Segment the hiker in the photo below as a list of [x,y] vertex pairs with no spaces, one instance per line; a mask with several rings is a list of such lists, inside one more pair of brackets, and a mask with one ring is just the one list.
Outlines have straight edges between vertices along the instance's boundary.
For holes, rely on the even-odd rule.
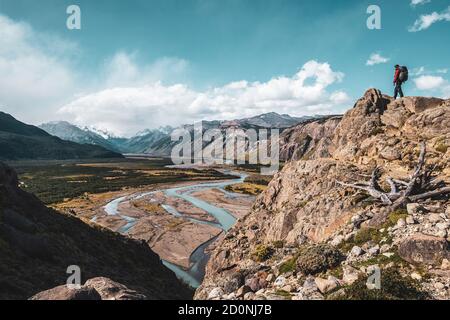
[[394,85],[395,85],[394,95],[394,99],[396,99],[399,94],[402,99],[404,95],[402,88],[402,84],[408,80],[408,71],[407,67],[398,65],[395,65]]

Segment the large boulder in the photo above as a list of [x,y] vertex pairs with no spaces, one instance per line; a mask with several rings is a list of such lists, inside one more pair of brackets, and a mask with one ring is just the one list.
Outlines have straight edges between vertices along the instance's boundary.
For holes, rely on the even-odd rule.
[[146,300],[145,296],[133,290],[131,290],[125,286],[108,278],[100,277],[89,279],[83,286],[78,288],[65,285],[59,286],[39,293],[30,298],[30,300]]
[[62,285],[57,287],[38,293],[29,299],[32,300],[101,300],[101,296],[94,288],[88,287],[74,288],[70,288],[66,285]]
[[125,286],[108,278],[102,277],[99,277],[88,280],[85,284],[84,287],[95,289],[100,295],[102,300],[145,300],[146,296],[128,288]]
[[448,243],[446,239],[421,234],[417,234],[404,239],[399,245],[398,252],[400,257],[409,262],[422,264],[440,266],[442,263],[443,259],[448,258],[450,253]]

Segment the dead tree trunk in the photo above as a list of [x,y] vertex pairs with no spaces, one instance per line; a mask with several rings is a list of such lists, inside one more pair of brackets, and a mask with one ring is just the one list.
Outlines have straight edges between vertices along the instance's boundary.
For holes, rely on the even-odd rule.
[[344,183],[340,181],[336,181],[339,185],[365,191],[371,196],[388,207],[387,211],[391,212],[406,205],[407,203],[422,200],[429,198],[442,196],[446,194],[450,194],[450,187],[446,187],[443,181],[433,178],[433,173],[436,168],[426,168],[426,155],[427,151],[425,142],[422,142],[418,163],[408,181],[399,180],[388,177],[386,180],[390,187],[388,192],[382,189],[378,182],[381,175],[378,167],[373,171],[369,182]]

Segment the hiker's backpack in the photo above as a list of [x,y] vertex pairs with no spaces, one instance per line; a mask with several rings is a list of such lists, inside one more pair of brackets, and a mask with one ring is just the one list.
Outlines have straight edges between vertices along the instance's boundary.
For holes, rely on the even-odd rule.
[[402,66],[400,69],[399,79],[401,82],[405,82],[408,81],[409,76],[409,72],[407,67],[406,66]]

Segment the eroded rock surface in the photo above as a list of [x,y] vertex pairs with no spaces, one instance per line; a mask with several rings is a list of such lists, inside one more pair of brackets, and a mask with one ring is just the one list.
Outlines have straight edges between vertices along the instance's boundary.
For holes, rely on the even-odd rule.
[[[394,280],[397,270],[402,274],[414,274],[416,266],[400,257],[398,250],[401,242],[407,237],[433,233],[446,243],[449,235],[449,216],[447,212],[450,205],[448,197],[428,199],[416,204],[427,207],[426,214],[419,210],[412,216],[404,206],[394,212],[364,192],[342,186],[335,182],[368,181],[373,170],[377,167],[382,168],[381,179],[383,189],[388,190],[384,182],[388,176],[394,179],[405,179],[411,175],[417,162],[421,141],[425,141],[427,146],[427,165],[435,168],[435,176],[445,185],[450,185],[450,100],[416,97],[407,97],[396,101],[375,89],[369,89],[342,118],[335,117],[319,122],[302,124],[283,133],[286,139],[282,148],[283,157],[292,159],[273,179],[266,191],[258,197],[251,212],[239,221],[216,248],[207,267],[206,279],[196,293],[196,299],[206,299],[213,288],[220,288],[223,292],[222,298],[237,298],[236,291],[241,287],[228,285],[235,277],[243,278],[241,286],[255,282],[255,274],[265,271],[269,280],[267,286],[247,296],[256,299],[272,298],[293,299],[323,299],[332,283],[337,284],[332,293],[335,298],[345,296],[345,291],[335,292],[348,286],[370,273],[373,268],[367,268],[366,261],[376,261]],[[303,273],[294,265],[299,253],[305,245],[328,243],[342,250],[344,258],[338,268],[327,268],[316,282],[314,276]],[[431,266],[427,257],[423,254],[421,263],[434,273],[427,281],[425,275],[407,277],[419,282],[418,288],[426,290],[432,298],[450,298],[449,286],[450,280],[437,266]],[[408,246],[413,252],[408,255],[416,256],[420,246]],[[406,297],[426,297],[417,291]],[[360,249],[359,254],[350,254],[355,245]],[[281,275],[284,279],[281,287],[275,284]],[[338,281],[327,277],[339,274]],[[384,296],[392,298],[389,292]]]

